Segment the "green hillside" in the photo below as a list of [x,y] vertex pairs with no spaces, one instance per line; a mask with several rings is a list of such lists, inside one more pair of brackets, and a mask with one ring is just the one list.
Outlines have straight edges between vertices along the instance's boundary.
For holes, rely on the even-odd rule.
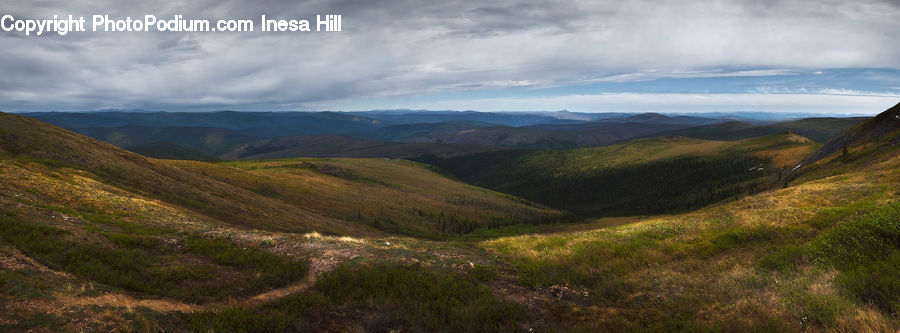
[[763,137],[732,142],[712,141],[679,137],[665,137],[635,140],[624,144],[595,148],[537,151],[520,151],[476,154],[453,158],[424,160],[452,173],[464,181],[584,215],[618,216],[655,214],[691,210],[717,201],[763,190],[779,179],[780,174],[818,146],[806,138],[791,134],[776,134]]
[[[799,177],[786,186],[730,202],[682,214],[647,218],[628,225],[584,231],[507,237],[483,242],[482,246],[511,262],[517,282],[537,290],[562,290],[560,310],[551,312],[560,328],[592,331],[895,331],[900,328],[897,312],[900,308],[900,195],[900,119],[900,107],[895,107],[844,133],[840,138],[810,155],[817,162],[808,168],[800,168]],[[846,155],[841,147],[846,142],[849,147]]]
[[[677,138],[644,139],[609,147],[560,151],[509,151],[486,155],[480,166],[514,160],[535,179],[554,180],[553,175],[603,175],[610,171],[661,165],[708,171],[700,160],[718,167],[745,160],[766,161],[773,166],[803,164],[779,182],[777,170],[763,165],[762,177],[718,186],[740,186],[759,180],[774,185],[754,194],[676,214],[588,219],[567,225],[525,223],[553,221],[560,213],[506,195],[463,184],[438,174],[425,165],[402,160],[329,158],[207,163],[149,159],[27,118],[0,114],[0,307],[0,331],[282,332],[287,331],[667,331],[866,331],[889,332],[898,330],[900,258],[900,159],[896,108],[856,127],[823,147],[795,134],[780,134],[732,142]],[[475,230],[447,228],[467,219],[479,225]],[[530,171],[539,166],[554,170],[546,176]],[[617,189],[623,197],[635,193]]]
[[242,132],[222,128],[202,127],[165,127],[159,128],[133,125],[114,127],[98,127],[76,128],[72,131],[133,151],[137,147],[167,142],[174,143],[214,156],[229,151],[239,144],[253,140],[254,138]]
[[163,161],[168,165],[205,175],[213,179],[240,187],[336,220],[348,221],[392,234],[404,234],[430,238],[464,234],[483,227],[492,227],[531,221],[549,220],[560,215],[556,212],[511,196],[467,185],[440,175],[428,166],[404,160],[378,159],[286,159],[282,160],[221,162],[215,165],[201,162],[183,161]]
[[694,127],[660,133],[656,135],[681,136],[711,140],[739,140],[783,132],[791,132],[811,139],[820,143],[824,143],[840,135],[848,129],[869,118],[808,118],[761,125],[743,121],[733,121]]
[[[0,147],[5,153],[4,162],[10,169],[9,174],[20,173],[34,175],[35,180],[25,179],[12,180],[2,185],[34,189],[38,195],[57,196],[72,196],[71,192],[90,193],[94,191],[90,186],[80,187],[69,179],[77,175],[130,194],[154,200],[199,214],[222,223],[242,227],[278,231],[306,232],[314,231],[355,235],[377,234],[379,229],[390,228],[395,232],[421,232],[433,235],[442,234],[439,224],[446,219],[453,220],[444,224],[467,224],[466,228],[446,227],[456,233],[491,224],[501,224],[511,219],[522,220],[543,219],[556,213],[512,198],[450,180],[420,165],[398,161],[362,160],[355,162],[355,169],[345,169],[335,164],[322,164],[322,170],[339,170],[331,173],[312,171],[317,163],[305,165],[303,160],[284,162],[288,171],[275,176],[297,175],[298,184],[274,177],[275,168],[267,168],[265,172],[253,172],[225,164],[221,165],[148,159],[101,142],[25,117],[0,114]],[[78,210],[98,209],[113,212],[117,210],[112,200],[96,198],[90,201],[70,199],[58,204]],[[56,171],[60,176],[43,182],[42,175]],[[359,209],[345,209],[356,206],[375,207]],[[392,178],[388,174],[401,175]]]
[[148,157],[163,159],[190,160],[203,161],[215,161],[219,159],[214,156],[187,146],[179,144],[166,142],[156,142],[127,147],[129,151]]
[[468,144],[405,143],[389,142],[335,135],[305,135],[303,136],[292,136],[254,142],[240,146],[236,149],[220,156],[227,160],[253,160],[307,157],[336,157],[409,158],[428,155],[444,157],[457,156],[480,152],[504,150],[503,148]]

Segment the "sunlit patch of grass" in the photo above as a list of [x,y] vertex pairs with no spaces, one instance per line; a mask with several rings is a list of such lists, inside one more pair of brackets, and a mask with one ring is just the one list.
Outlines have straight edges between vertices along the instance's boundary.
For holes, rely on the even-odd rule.
[[309,239],[335,241],[347,243],[353,243],[362,244],[368,242],[364,239],[347,236],[335,236],[323,235],[317,232],[312,232],[310,233],[303,234],[303,237]]

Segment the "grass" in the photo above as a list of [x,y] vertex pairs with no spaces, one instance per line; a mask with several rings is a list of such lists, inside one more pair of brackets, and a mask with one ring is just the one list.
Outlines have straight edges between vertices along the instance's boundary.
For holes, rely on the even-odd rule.
[[810,243],[810,252],[816,262],[825,265],[833,265],[842,273],[835,279],[841,288],[863,302],[870,303],[895,316],[900,314],[900,202],[871,209],[861,217],[846,221],[826,230]]
[[900,258],[900,214],[891,188],[882,186],[898,178],[896,172],[867,172],[805,183],[685,214],[647,219],[635,224],[586,231],[501,237],[480,242],[482,247],[501,256],[511,263],[519,283],[538,292],[559,285],[590,290],[590,305],[606,310],[592,312],[587,308],[563,309],[556,315],[567,329],[579,327],[585,330],[641,331],[828,330],[891,330],[900,327],[897,314]]
[[187,250],[212,259],[215,263],[254,271],[259,273],[259,277],[250,285],[259,285],[255,289],[260,290],[270,286],[283,285],[297,280],[307,272],[309,266],[304,262],[299,262],[285,259],[273,254],[251,246],[245,247],[240,247],[233,243],[222,239],[208,238],[196,236],[189,236],[184,241],[184,246]]
[[0,331],[11,331],[9,332],[27,330],[31,331],[37,328],[43,328],[49,331],[61,331],[64,323],[63,319],[54,314],[37,312],[30,315],[23,320],[13,325],[6,325],[0,324]]
[[800,160],[818,145],[797,135],[784,133],[732,142],[702,140],[677,137],[665,137],[635,140],[608,147],[535,151],[492,152],[445,159],[438,159],[431,162],[470,183],[519,196],[549,206],[570,211],[583,216],[629,216],[690,211],[715,202],[761,191],[786,173],[782,168]]
[[[678,215],[600,219],[579,225],[556,225],[558,213],[516,198],[452,181],[417,163],[391,160],[312,159],[219,163],[147,160],[47,128],[31,128],[36,138],[12,142],[29,127],[3,117],[3,155],[0,164],[0,235],[4,249],[11,245],[22,254],[52,269],[69,273],[65,278],[18,258],[0,258],[0,298],[14,310],[0,314],[4,330],[66,330],[77,325],[88,330],[153,329],[164,322],[166,330],[229,331],[514,331],[531,329],[551,331],[896,331],[900,326],[898,313],[899,275],[897,196],[900,181],[895,150],[879,147],[885,155],[873,156],[853,145],[846,159],[831,162],[841,167],[797,179],[788,186]],[[691,152],[701,155],[725,152],[774,161],[791,159],[812,144],[775,136],[732,143],[673,138],[643,140],[624,145],[610,163],[662,161]],[[80,306],[60,317],[35,315],[38,306],[71,297],[84,301],[108,293],[216,304],[209,311],[190,314],[150,313],[140,308]],[[275,255],[266,250],[275,247],[297,256],[313,255],[318,264],[348,262],[324,274],[313,288],[263,304],[219,310],[220,301],[255,295],[305,277],[307,264]],[[576,156],[550,176],[590,171],[608,156]],[[265,225],[267,230],[295,231],[327,226],[326,232],[360,236],[344,243],[340,237],[303,238],[287,233],[245,230]],[[534,163],[557,163],[552,152],[540,152]],[[387,231],[446,241],[437,242],[387,235]],[[104,325],[81,326],[87,318]],[[575,290],[578,296],[557,293],[561,290]],[[814,176],[840,174],[817,181]],[[525,306],[500,297],[526,301]],[[78,292],[78,284],[92,286]]]
[[508,331],[518,329],[517,322],[524,319],[524,309],[518,305],[499,300],[487,289],[464,275],[438,271],[419,266],[405,266],[377,262],[342,266],[324,275],[310,292],[290,297],[252,309],[234,308],[215,313],[203,313],[194,315],[191,319],[194,331],[265,332],[273,331],[301,331],[327,328],[340,330],[354,327],[367,331],[387,331],[402,330],[440,332],[475,331]]
[[263,196],[292,204],[334,221],[331,225],[339,223],[350,224],[369,230],[366,234],[371,235],[376,231],[432,239],[448,239],[484,227],[547,219],[560,215],[558,212],[491,191],[464,184],[436,173],[429,166],[401,160],[361,159],[320,159],[308,158],[260,161],[233,161],[216,164],[182,161],[166,161],[179,168],[200,173],[221,181],[236,185]]
[[[8,140],[2,143],[2,162],[10,174],[22,177],[2,177],[4,188],[33,190],[38,203],[80,212],[79,216],[90,220],[95,209],[108,216],[124,210],[136,213],[135,207],[125,207],[109,201],[110,197],[144,200],[140,205],[164,206],[168,209],[186,210],[194,216],[202,215],[207,222],[254,229],[285,232],[316,232],[369,236],[395,232],[432,238],[450,238],[493,223],[514,223],[558,216],[558,212],[494,192],[470,186],[440,175],[427,166],[408,161],[372,159],[307,159],[222,163],[152,160],[26,117],[2,114],[0,124]],[[133,215],[126,218],[116,217],[111,223],[142,220]],[[107,198],[94,197],[103,192]]]
[[28,273],[13,271],[5,271],[0,271],[0,294],[24,298],[46,298],[50,296],[49,290],[53,290],[53,286],[49,283],[40,279],[30,279]]
[[65,271],[85,279],[149,295],[170,297],[195,302],[221,299],[237,294],[248,294],[300,280],[308,269],[306,263],[288,260],[250,246],[242,247],[224,240],[190,236],[183,240],[184,246],[177,250],[163,244],[158,237],[132,234],[114,233],[97,234],[90,236],[77,236],[76,231],[52,226],[23,223],[7,217],[0,217],[0,236],[24,252],[51,267]]

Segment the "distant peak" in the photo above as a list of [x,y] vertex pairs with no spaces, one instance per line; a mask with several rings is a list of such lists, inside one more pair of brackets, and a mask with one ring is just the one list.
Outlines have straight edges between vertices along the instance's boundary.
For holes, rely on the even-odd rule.
[[636,115],[627,118],[632,119],[650,120],[659,119],[666,119],[671,118],[665,115],[657,113],[644,113]]

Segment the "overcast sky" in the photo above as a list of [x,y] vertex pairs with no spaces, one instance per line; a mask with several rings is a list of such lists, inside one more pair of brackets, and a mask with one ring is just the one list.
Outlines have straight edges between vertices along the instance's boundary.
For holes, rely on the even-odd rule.
[[148,32],[93,32],[25,37],[21,32],[0,32],[0,110],[21,111],[119,109],[178,110],[361,110],[402,108],[497,111],[508,110],[635,111],[680,112],[703,111],[763,111],[875,113],[900,102],[900,1],[832,0],[790,1],[479,1],[457,0],[431,1],[253,1],[237,0],[127,1],[93,0],[88,1],[0,0],[0,15],[10,14],[18,18],[48,18],[55,14],[85,16],[104,13],[115,17],[155,15],[163,19],[179,13],[189,18],[222,19],[253,19],[259,25],[259,16],[315,20],[315,14],[342,14],[343,32],[224,33]]

